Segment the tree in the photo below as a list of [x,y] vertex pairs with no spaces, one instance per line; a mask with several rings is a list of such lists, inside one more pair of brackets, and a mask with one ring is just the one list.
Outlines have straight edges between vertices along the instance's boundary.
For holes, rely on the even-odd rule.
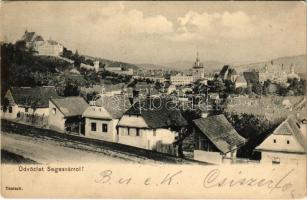
[[234,82],[233,82],[230,80],[225,80],[225,91],[230,94],[235,93],[235,86]]
[[279,84],[278,86],[277,93],[282,96],[286,96],[288,92],[288,87],[285,85]]
[[225,90],[225,88],[226,88],[224,83],[221,78],[216,78],[218,79],[214,79],[212,83],[212,90],[215,92],[221,92]]
[[243,92],[243,88],[241,87],[239,87],[235,89],[235,94],[242,94]]
[[263,90],[262,89],[262,85],[259,83],[254,83],[252,87],[252,91],[258,95],[262,95]]
[[256,116],[252,114],[241,114],[229,113],[225,113],[225,115],[228,120],[239,134],[246,139],[247,139],[247,143],[241,148],[238,150],[237,154],[239,157],[250,158],[255,158],[254,151],[255,147],[259,145],[264,139],[270,133],[284,120],[282,119],[276,119],[275,121],[271,121],[267,120],[264,116]]
[[78,86],[72,83],[68,82],[65,87],[64,92],[64,96],[78,96],[79,94]]

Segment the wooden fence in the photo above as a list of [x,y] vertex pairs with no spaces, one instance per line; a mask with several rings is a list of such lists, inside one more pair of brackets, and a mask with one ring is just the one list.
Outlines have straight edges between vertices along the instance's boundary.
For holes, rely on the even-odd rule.
[[26,123],[37,126],[44,127],[48,125],[48,117],[43,115],[31,114],[29,114],[20,112],[18,113],[17,114],[17,120],[19,120]]
[[158,141],[156,144],[155,150],[158,152],[164,153],[176,156],[178,156],[178,151],[177,146],[176,146],[173,144],[163,144],[162,141]]

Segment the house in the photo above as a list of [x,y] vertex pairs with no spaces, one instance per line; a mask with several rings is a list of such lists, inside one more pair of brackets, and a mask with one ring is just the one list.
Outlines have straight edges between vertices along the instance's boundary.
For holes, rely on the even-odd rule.
[[124,83],[114,84],[107,84],[103,83],[100,85],[92,85],[91,87],[87,87],[83,86],[84,87],[79,87],[80,93],[85,94],[97,93],[98,94],[103,94],[107,96],[110,96],[119,95],[123,93],[125,85]]
[[45,41],[42,36],[34,32],[28,32],[27,29],[21,39],[21,41],[24,41],[27,48],[33,48],[37,53],[37,55],[50,56],[60,56],[63,52],[64,46],[60,44],[56,41],[52,40],[47,40]]
[[177,130],[188,124],[181,114],[180,111],[175,108],[172,102],[162,98],[156,99],[157,98],[152,99],[148,98],[148,99],[134,103],[130,109],[126,111],[119,121],[117,127],[118,142],[124,144],[151,150],[155,150],[158,143],[161,144],[169,145],[174,143],[178,134]]
[[38,53],[38,55],[51,56],[60,56],[62,53],[64,48],[65,47],[56,41],[52,40],[46,40],[48,41],[44,41],[40,43],[37,43],[36,41],[35,48],[35,49]]
[[175,90],[176,92],[176,86],[172,84],[168,86],[167,90],[167,94],[170,94],[174,92]]
[[170,80],[171,84],[176,86],[179,85],[177,86],[182,85],[187,85],[191,84],[194,80],[193,76],[187,75],[182,74],[184,73],[178,73],[177,75],[171,76],[170,75]]
[[243,76],[237,76],[234,82],[235,86],[235,88],[247,88],[247,82]]
[[55,130],[61,132],[73,132],[80,133],[84,132],[82,127],[84,126],[84,122],[82,118],[82,116],[83,112],[87,109],[88,105],[86,101],[81,97],[67,97],[63,98],[54,98],[50,99],[49,104],[49,118],[48,120],[50,129]]
[[11,119],[16,119],[21,113],[26,114],[33,114],[41,116],[49,116],[49,99],[58,97],[57,91],[56,93],[55,87],[51,86],[45,86],[43,87],[11,87],[6,93],[4,98],[8,105],[3,106],[8,108],[2,111],[4,112],[0,115],[4,118]]
[[149,84],[146,82],[137,82],[133,87],[132,91],[133,95],[130,94],[129,96],[131,96],[141,98],[146,98],[152,96],[157,96],[159,95],[159,91],[156,89],[154,84]]
[[35,48],[35,46],[42,44],[44,41],[43,37],[39,35],[34,32],[28,32],[27,29],[21,39],[21,41],[24,41],[27,48]]
[[290,115],[258,146],[255,151],[261,151],[261,163],[282,164],[306,164],[307,143],[306,130],[306,120],[299,121],[294,115]]
[[235,160],[236,156],[237,149],[243,145],[247,141],[242,137],[241,137],[228,121],[224,115],[215,115],[205,118],[201,118],[193,120],[194,126],[193,132],[194,136],[194,147],[195,145],[194,154],[194,159],[197,160],[217,164],[226,163],[230,163]]
[[113,62],[111,63],[107,66],[105,66],[104,70],[108,71],[118,74],[126,75],[130,75],[132,76],[134,72],[133,68],[129,68],[125,66],[122,66],[122,63],[118,62]]
[[123,95],[109,96],[102,95],[101,97],[94,102],[91,102],[89,107],[84,111],[83,116],[85,119],[85,136],[88,137],[113,142],[117,142],[118,140],[116,132],[116,126],[119,120],[122,116],[131,106],[129,99]]
[[93,71],[98,72],[100,70],[99,65],[99,61],[98,60],[93,62],[94,64],[95,65],[90,65],[82,63],[80,64],[80,68],[82,68],[88,70],[95,70]]

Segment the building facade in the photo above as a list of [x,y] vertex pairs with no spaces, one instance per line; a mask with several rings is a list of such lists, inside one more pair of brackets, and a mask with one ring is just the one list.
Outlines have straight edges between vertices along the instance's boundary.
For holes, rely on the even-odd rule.
[[173,144],[178,136],[178,132],[174,128],[182,127],[187,125],[187,123],[178,110],[171,110],[166,107],[167,103],[166,101],[160,99],[155,101],[146,100],[141,102],[137,102],[121,117],[117,126],[118,132],[117,131],[118,138],[118,142],[124,144],[137,147],[151,150],[155,150],[158,142],[164,144]]
[[35,45],[35,49],[38,53],[38,55],[49,56],[60,56],[63,52],[63,47],[64,46],[55,41],[51,40],[47,40],[42,43],[38,44]]
[[2,109],[1,117],[9,119],[14,119],[18,118],[21,114],[30,115],[35,115],[48,117],[49,113],[49,102],[48,104],[50,98],[59,97],[54,87],[48,86],[46,87],[33,87],[35,88],[27,87],[11,87],[5,95],[4,99],[7,103],[6,110]]
[[261,163],[266,164],[306,164],[307,143],[306,130],[306,120],[299,120],[293,115],[291,115],[276,128],[255,150],[261,152]]
[[227,163],[231,163],[235,161],[236,157],[236,153],[238,148],[245,144],[246,140],[240,136],[228,121],[224,115],[215,115],[209,117],[193,120],[194,126],[193,132],[194,136],[194,159],[197,160],[215,164]]
[[86,69],[89,70],[95,70],[93,71],[98,72],[100,68],[99,65],[99,61],[97,60],[98,61],[94,61],[94,65],[93,66],[91,65],[86,64],[82,63],[80,64],[80,68]]
[[50,99],[49,104],[49,118],[48,120],[49,128],[56,131],[64,133],[67,132],[72,132],[80,134],[84,134],[84,122],[82,118],[82,115],[85,110],[88,106],[87,102],[81,97],[67,97],[63,98],[54,98]]
[[171,85],[172,84],[176,86],[183,85],[188,85],[193,83],[194,79],[194,77],[192,76],[184,75],[181,73],[176,74],[178,75],[172,76],[170,78]]
[[103,95],[93,102],[91,102],[89,107],[84,111],[83,116],[85,119],[85,136],[87,137],[113,142],[118,142],[117,131],[116,127],[118,123],[119,119],[123,115],[125,111],[129,109],[131,105],[130,104],[129,99],[122,95],[112,96],[113,97]]

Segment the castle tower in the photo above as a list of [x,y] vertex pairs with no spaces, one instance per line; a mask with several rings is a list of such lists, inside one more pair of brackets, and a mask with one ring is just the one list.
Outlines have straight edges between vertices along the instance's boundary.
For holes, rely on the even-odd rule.
[[199,53],[197,50],[196,60],[192,68],[192,72],[193,80],[196,81],[204,78],[204,69],[203,64],[200,62]]
[[97,73],[99,70],[99,61],[97,60],[98,61],[94,61],[94,68]]

